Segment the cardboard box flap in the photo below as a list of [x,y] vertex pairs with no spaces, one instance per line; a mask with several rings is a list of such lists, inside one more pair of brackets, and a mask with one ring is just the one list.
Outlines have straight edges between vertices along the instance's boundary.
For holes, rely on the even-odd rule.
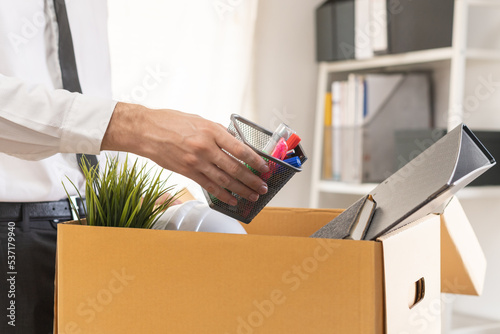
[[333,209],[314,209],[292,208],[266,207],[254,218],[250,224],[242,224],[246,231],[250,234],[282,236],[290,236],[309,237],[315,232],[342,213],[345,210]]
[[459,294],[478,295],[482,293],[486,271],[486,259],[476,236],[458,199],[455,196],[449,203],[441,216],[441,259],[442,257],[441,272],[442,292]]
[[376,240],[382,242],[384,263],[386,319],[386,334],[397,333],[440,333],[441,326],[440,321],[426,322],[415,321],[411,318],[416,314],[422,314],[430,310],[440,311],[440,257],[439,216],[429,215],[381,237]]

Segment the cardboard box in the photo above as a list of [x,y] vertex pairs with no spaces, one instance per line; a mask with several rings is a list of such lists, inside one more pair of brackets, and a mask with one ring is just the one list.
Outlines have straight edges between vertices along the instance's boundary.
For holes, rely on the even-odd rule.
[[442,283],[441,291],[445,292],[469,295],[480,295],[483,290],[487,264],[485,255],[461,205],[455,196],[449,203],[441,217],[441,255],[442,263],[441,267]]
[[[276,333],[365,333],[440,333],[440,289],[440,228],[449,226],[438,216],[431,215],[381,238],[377,241],[364,241],[313,239],[307,237],[339,214],[341,210],[266,208],[247,228],[249,235],[241,235],[99,227],[65,224],[59,225],[56,282],[55,333],[63,334],[86,333],[217,333],[225,334]],[[466,269],[452,273],[460,276],[460,285],[446,284],[447,292],[461,292],[470,276]],[[441,252],[451,257],[444,260],[456,262],[457,251]],[[447,277],[452,282],[457,280],[453,277]]]

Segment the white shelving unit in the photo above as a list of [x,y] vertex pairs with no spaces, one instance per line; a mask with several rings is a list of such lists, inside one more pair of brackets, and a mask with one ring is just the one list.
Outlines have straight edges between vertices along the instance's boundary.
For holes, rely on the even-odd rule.
[[[451,47],[411,52],[402,54],[385,55],[363,60],[350,60],[334,62],[323,62],[319,64],[318,86],[314,146],[312,161],[312,179],[310,203],[310,207],[319,207],[321,193],[327,193],[353,195],[362,195],[374,188],[377,184],[351,184],[321,179],[323,134],[324,93],[331,82],[331,75],[346,73],[367,71],[372,72],[386,72],[408,70],[433,70],[436,84],[436,99],[434,108],[437,112],[435,122],[437,127],[445,127],[450,130],[464,121],[464,105],[467,69],[474,63],[485,62],[499,62],[495,66],[500,67],[500,50],[483,47],[468,47],[468,25],[470,10],[474,7],[495,7],[500,8],[500,0],[455,0],[453,39]],[[500,197],[500,187],[468,187],[458,194],[462,197],[483,196],[492,197]]]
[[[368,193],[375,188],[379,184],[373,183],[356,184],[321,180],[318,185],[318,188],[320,192],[362,196]],[[476,198],[480,197],[487,198],[500,198],[500,186],[482,186],[480,187],[467,187],[460,191],[457,195],[460,198]]]

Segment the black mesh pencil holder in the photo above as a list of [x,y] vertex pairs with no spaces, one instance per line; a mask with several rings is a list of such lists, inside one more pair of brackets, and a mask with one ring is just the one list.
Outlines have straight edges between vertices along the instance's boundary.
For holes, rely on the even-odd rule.
[[[219,200],[204,189],[203,190],[208,203],[211,208],[247,224],[251,222],[252,220],[296,173],[302,170],[273,157],[267,154],[262,151],[272,136],[273,133],[246,119],[234,113],[231,117],[231,122],[227,130],[239,140],[243,142],[250,147],[267,161],[270,171],[266,173],[260,173],[246,166],[267,183],[268,191],[265,195],[260,195],[258,201],[254,202],[249,201],[234,193],[233,194],[238,200],[237,206],[231,206]],[[307,160],[300,144],[295,149],[295,155],[298,156],[302,164]]]

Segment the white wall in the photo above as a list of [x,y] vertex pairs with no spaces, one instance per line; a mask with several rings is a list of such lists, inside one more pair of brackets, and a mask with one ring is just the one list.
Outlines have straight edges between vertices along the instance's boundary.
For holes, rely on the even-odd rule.
[[[260,0],[259,5],[256,30],[255,61],[255,92],[257,116],[256,122],[273,131],[280,122],[285,122],[301,136],[303,147],[308,157],[312,158],[313,137],[317,82],[317,64],[315,60],[315,43],[314,10],[324,0]],[[311,172],[312,164],[310,159],[304,166],[304,171],[295,175],[283,189],[271,202],[271,206],[307,207],[309,203]]]

